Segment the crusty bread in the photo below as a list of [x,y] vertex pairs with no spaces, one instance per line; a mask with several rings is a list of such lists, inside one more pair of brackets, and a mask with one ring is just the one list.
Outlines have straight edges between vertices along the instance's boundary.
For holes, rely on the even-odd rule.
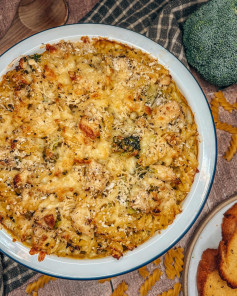
[[229,240],[237,229],[237,203],[236,203],[229,209],[224,214],[224,215],[222,223],[222,238],[225,242],[229,241]]
[[237,296],[237,289],[233,289],[228,286],[226,282],[227,281],[222,280],[219,274],[218,269],[217,260],[218,254],[218,250],[214,249],[208,249],[203,252],[201,260],[199,263],[197,275],[197,285],[199,296]]
[[230,287],[237,289],[237,202],[224,214],[222,225],[222,240],[219,245],[218,252],[218,265],[219,273],[222,279],[226,281]]

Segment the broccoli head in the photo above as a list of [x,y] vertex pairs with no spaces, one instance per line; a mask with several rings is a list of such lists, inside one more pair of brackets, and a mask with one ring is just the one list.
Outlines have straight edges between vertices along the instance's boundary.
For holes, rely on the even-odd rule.
[[138,136],[130,136],[128,137],[116,136],[114,137],[113,138],[113,152],[123,152],[131,154],[135,156],[138,155],[138,154],[140,150],[140,140]]
[[187,60],[205,79],[211,83],[221,87],[227,86],[237,82],[237,0],[210,0],[209,2],[203,5],[188,18],[184,25],[184,30],[183,41],[185,48]]

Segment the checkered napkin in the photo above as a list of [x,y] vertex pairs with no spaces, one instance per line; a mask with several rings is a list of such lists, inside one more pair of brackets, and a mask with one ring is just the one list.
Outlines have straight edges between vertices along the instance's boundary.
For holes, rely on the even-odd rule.
[[79,22],[84,23],[99,23],[118,26],[129,29],[144,35],[163,46],[171,52],[183,63],[188,66],[182,42],[182,25],[191,13],[208,0],[115,0],[102,0]]
[[[113,25],[123,27],[142,34],[148,37],[166,48],[176,56],[181,61],[188,67],[182,43],[182,25],[191,13],[208,0],[122,0],[100,0],[92,10],[84,18],[80,20],[80,23],[99,23]],[[5,295],[22,284],[31,277],[37,273],[15,262],[6,256],[0,253],[0,296]]]

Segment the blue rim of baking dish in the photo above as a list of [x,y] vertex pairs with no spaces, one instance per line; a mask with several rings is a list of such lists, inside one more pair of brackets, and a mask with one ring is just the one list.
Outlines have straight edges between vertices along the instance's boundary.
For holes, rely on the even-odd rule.
[[[195,223],[203,208],[206,202],[210,192],[214,180],[216,168],[217,160],[217,138],[215,125],[211,110],[206,97],[203,91],[198,82],[194,76],[191,72],[175,55],[158,43],[155,42],[151,39],[142,34],[133,31],[129,29],[124,28],[113,25],[102,24],[98,23],[77,23],[75,24],[66,24],[58,27],[50,28],[34,34],[18,42],[12,46],[0,55],[0,58],[14,47],[20,43],[34,36],[42,33],[48,31],[63,27],[83,25],[98,25],[106,27],[114,27],[140,35],[155,43],[159,45],[164,50],[170,54],[178,61],[182,64],[192,77],[201,91],[206,102],[211,118],[212,126],[214,134],[215,154],[214,162],[213,166],[212,175],[205,197],[198,211],[187,228],[183,232],[179,237],[164,250],[157,255],[148,260],[143,263],[136,266],[125,271],[116,273],[117,274],[110,275],[87,278],[79,277],[75,277],[61,276],[57,275],[34,268],[28,265],[21,262],[5,252],[0,248],[1,252],[16,262],[32,270],[46,275],[51,276],[58,278],[70,280],[86,280],[84,281],[104,279],[110,277],[112,278],[118,276],[129,273],[142,267],[150,263],[156,259],[163,255],[175,245],[179,242]],[[75,260],[80,260],[79,258]]]

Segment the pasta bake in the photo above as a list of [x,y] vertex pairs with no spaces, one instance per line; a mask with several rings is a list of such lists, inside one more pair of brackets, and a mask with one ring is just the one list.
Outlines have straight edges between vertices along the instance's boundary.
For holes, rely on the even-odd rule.
[[168,70],[160,64],[157,59],[135,48],[108,39],[83,37],[77,42],[68,42],[62,41],[56,44],[47,44],[44,52],[22,57],[17,66],[3,75],[0,86],[0,223],[10,232],[14,239],[20,241],[30,247],[30,254],[39,254],[39,261],[43,260],[45,255],[70,256],[77,258],[96,258],[110,256],[119,259],[127,250],[132,250],[168,226],[182,210],[182,202],[190,190],[195,175],[198,171],[198,133],[192,112],[185,99],[177,87]]

